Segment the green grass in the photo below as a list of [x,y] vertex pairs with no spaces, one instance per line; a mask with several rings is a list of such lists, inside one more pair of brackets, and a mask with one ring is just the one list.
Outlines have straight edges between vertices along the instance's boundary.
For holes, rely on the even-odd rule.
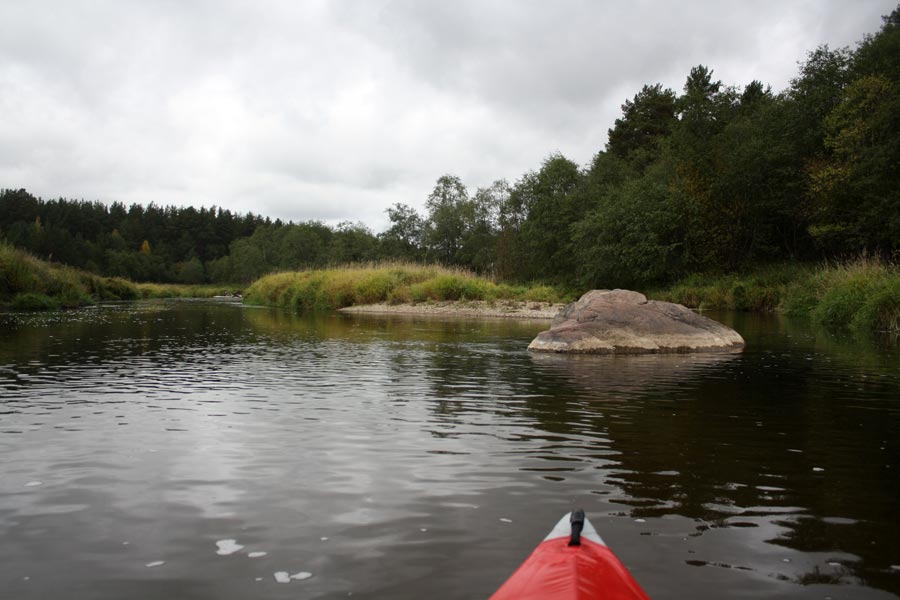
[[786,302],[787,313],[801,313],[806,309],[815,321],[828,325],[846,326],[862,330],[889,331],[900,331],[900,266],[876,258],[862,257],[852,261],[830,264],[816,271],[810,279],[805,294]]
[[299,310],[332,310],[354,305],[381,303],[399,304],[444,301],[482,301],[513,300],[558,302],[570,299],[564,292],[544,285],[528,286],[514,286],[501,284],[460,269],[400,263],[384,263],[368,265],[356,265],[320,270],[277,273],[263,277],[255,282],[245,291],[245,302]]
[[785,264],[765,267],[746,274],[716,275],[692,275],[666,289],[650,292],[651,297],[702,309],[725,309],[762,312],[779,311],[789,315],[808,317],[819,324],[871,331],[900,331],[900,266],[877,258],[863,256],[854,260],[818,265]]
[[41,260],[8,244],[0,242],[0,306],[6,306],[18,310],[49,310],[59,308],[74,308],[102,301],[129,300],[144,298],[189,297],[209,297],[236,289],[232,286],[214,285],[198,285],[194,286],[142,283],[138,284],[121,278],[99,276],[70,267]]
[[689,276],[666,289],[652,291],[649,295],[656,299],[679,303],[693,308],[706,309],[716,308],[743,311],[766,312],[778,310],[796,281],[806,279],[812,270],[809,265],[782,264],[760,268],[748,273],[740,274],[714,275],[697,274]]

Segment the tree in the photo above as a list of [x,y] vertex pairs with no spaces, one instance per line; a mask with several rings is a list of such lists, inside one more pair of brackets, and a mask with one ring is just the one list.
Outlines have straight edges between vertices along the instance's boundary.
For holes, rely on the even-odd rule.
[[277,267],[283,269],[302,269],[319,267],[327,264],[329,257],[329,247],[332,242],[334,232],[323,223],[315,221],[309,221],[304,223],[287,225],[277,229],[277,233],[273,242]]
[[675,114],[676,97],[674,91],[668,88],[664,89],[661,84],[643,86],[642,90],[631,100],[626,100],[622,107],[622,117],[615,120],[614,127],[609,129],[606,150],[621,159],[633,161],[641,170],[654,160],[657,154],[659,141],[669,135],[676,121]]
[[258,278],[271,269],[264,257],[264,253],[258,246],[254,244],[251,238],[243,238],[233,242],[230,249],[231,277],[235,282],[248,283]]
[[427,255],[430,259],[446,265],[458,264],[459,259],[458,255],[466,225],[465,212],[468,201],[468,193],[458,176],[444,175],[438,179],[434,189],[425,202],[428,215],[425,223],[424,236]]
[[806,62],[801,63],[798,77],[792,79],[787,94],[792,114],[788,124],[789,128],[788,133],[798,141],[801,153],[810,160],[824,151],[825,119],[842,100],[844,87],[850,82],[849,66],[852,55],[848,48],[831,49],[825,44],[808,53]]
[[461,264],[479,273],[495,273],[497,252],[497,241],[501,208],[511,195],[511,187],[505,179],[494,181],[490,186],[478,189],[463,211],[465,229],[459,255]]
[[570,234],[569,227],[583,217],[574,193],[583,178],[577,165],[560,154],[553,154],[545,160],[537,173],[526,174],[514,187],[509,200],[520,206],[526,216],[519,232],[523,253],[519,273],[521,279],[543,278],[559,281],[561,275],[573,272]]
[[831,253],[853,255],[865,249],[889,255],[900,248],[900,136],[900,92],[897,85],[880,75],[866,75],[847,86],[843,99],[826,119],[826,148],[831,151],[829,157],[815,164],[810,172],[811,190],[816,200],[810,231],[820,248]]
[[202,283],[205,279],[205,272],[203,264],[198,257],[194,256],[189,260],[176,263],[174,268],[175,274],[175,280],[181,283],[190,284],[195,284]]
[[377,245],[377,239],[370,229],[362,223],[341,222],[336,226],[332,238],[332,243],[329,253],[329,263],[334,264],[344,264],[365,262],[374,258]]
[[673,205],[668,189],[668,182],[671,176],[664,163],[657,163],[646,171],[642,177],[629,180],[616,187],[609,188],[596,209],[572,227],[572,232],[575,243],[574,251],[578,259],[578,284],[584,287],[631,287],[667,281],[681,274],[680,216]]
[[402,203],[397,203],[386,209],[391,226],[379,235],[381,246],[381,255],[388,258],[415,261],[421,260],[423,253],[423,238],[425,227],[425,222],[415,209]]

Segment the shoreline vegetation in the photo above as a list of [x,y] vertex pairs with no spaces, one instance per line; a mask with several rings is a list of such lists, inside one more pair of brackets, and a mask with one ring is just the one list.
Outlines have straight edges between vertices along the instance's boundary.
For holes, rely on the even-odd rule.
[[318,310],[334,310],[371,305],[385,305],[387,312],[400,312],[399,306],[454,302],[460,303],[460,311],[478,301],[485,307],[501,311],[504,305],[512,307],[511,303],[558,304],[574,300],[574,294],[546,285],[513,285],[495,282],[462,269],[404,263],[383,263],[369,265],[305,271],[290,271],[263,276],[246,289],[244,297],[246,303],[273,306],[301,311]]
[[222,284],[190,285],[147,283],[136,283],[123,278],[100,276],[68,266],[39,259],[24,251],[0,241],[0,309],[23,310],[29,311],[76,308],[101,302],[161,298],[208,298],[233,292],[236,287]]
[[[357,313],[405,314],[550,319],[564,303],[575,300],[584,290],[576,291],[540,284],[527,286],[498,283],[465,270],[407,263],[385,263],[276,273],[261,277],[244,291],[244,303],[301,311],[341,311]],[[863,332],[900,332],[900,266],[877,257],[862,256],[854,260],[820,264],[786,264],[764,267],[742,274],[716,275],[692,275],[664,288],[643,290],[649,298],[679,303],[696,310],[719,309],[754,312],[778,312],[791,316],[810,318],[813,322],[831,327],[844,327]],[[41,260],[9,245],[0,243],[0,308],[16,310],[48,310],[77,307],[108,301],[160,298],[210,298],[235,292],[234,285],[191,285],[136,283],[120,278],[104,277]]]

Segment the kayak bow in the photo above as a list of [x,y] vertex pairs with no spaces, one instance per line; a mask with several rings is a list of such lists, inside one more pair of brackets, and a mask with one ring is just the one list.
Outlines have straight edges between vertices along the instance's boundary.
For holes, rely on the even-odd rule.
[[603,541],[580,509],[564,516],[543,541],[502,586],[491,596],[492,600],[650,600],[623,565]]

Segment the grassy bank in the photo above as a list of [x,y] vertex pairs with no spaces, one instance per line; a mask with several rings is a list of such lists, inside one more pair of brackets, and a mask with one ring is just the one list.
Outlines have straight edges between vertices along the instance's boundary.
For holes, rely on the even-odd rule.
[[235,289],[229,286],[217,285],[194,286],[141,283],[135,283],[124,279],[99,276],[70,267],[41,260],[8,244],[0,243],[0,306],[7,307],[17,310],[46,310],[60,308],[74,308],[102,301],[129,300],[148,298],[183,297],[210,297]]
[[[793,316],[806,316],[818,323],[870,331],[900,331],[900,265],[868,256],[851,261],[818,265],[785,264],[761,268],[745,274],[725,275],[693,275],[665,289],[648,292],[648,297],[680,303],[693,308],[766,312],[780,311]],[[330,310],[355,305],[382,303],[396,304],[462,300],[498,301],[505,300],[556,302],[573,300],[574,295],[546,285],[519,286],[498,283],[463,270],[410,264],[379,264],[267,275],[253,283],[243,294],[247,303],[282,307],[297,310]],[[154,298],[206,298],[236,290],[230,285],[191,285],[136,283],[120,278],[103,277],[58,264],[43,261],[9,245],[0,242],[0,306],[22,311],[76,307],[103,301]]]
[[756,270],[748,274],[711,276],[693,275],[668,288],[649,293],[652,298],[680,303],[693,308],[709,309],[722,308],[746,311],[780,311],[793,316],[806,316],[818,323],[830,326],[847,326],[858,330],[881,331],[900,331],[900,266],[876,258],[862,257],[852,261],[819,265],[778,265]]
[[245,302],[301,310],[329,310],[355,305],[382,303],[396,304],[456,300],[481,300],[485,301],[510,300],[557,302],[571,299],[559,290],[548,286],[516,286],[496,283],[463,270],[408,264],[377,264],[366,266],[355,266],[321,270],[279,273],[266,276],[253,283],[245,292]]

